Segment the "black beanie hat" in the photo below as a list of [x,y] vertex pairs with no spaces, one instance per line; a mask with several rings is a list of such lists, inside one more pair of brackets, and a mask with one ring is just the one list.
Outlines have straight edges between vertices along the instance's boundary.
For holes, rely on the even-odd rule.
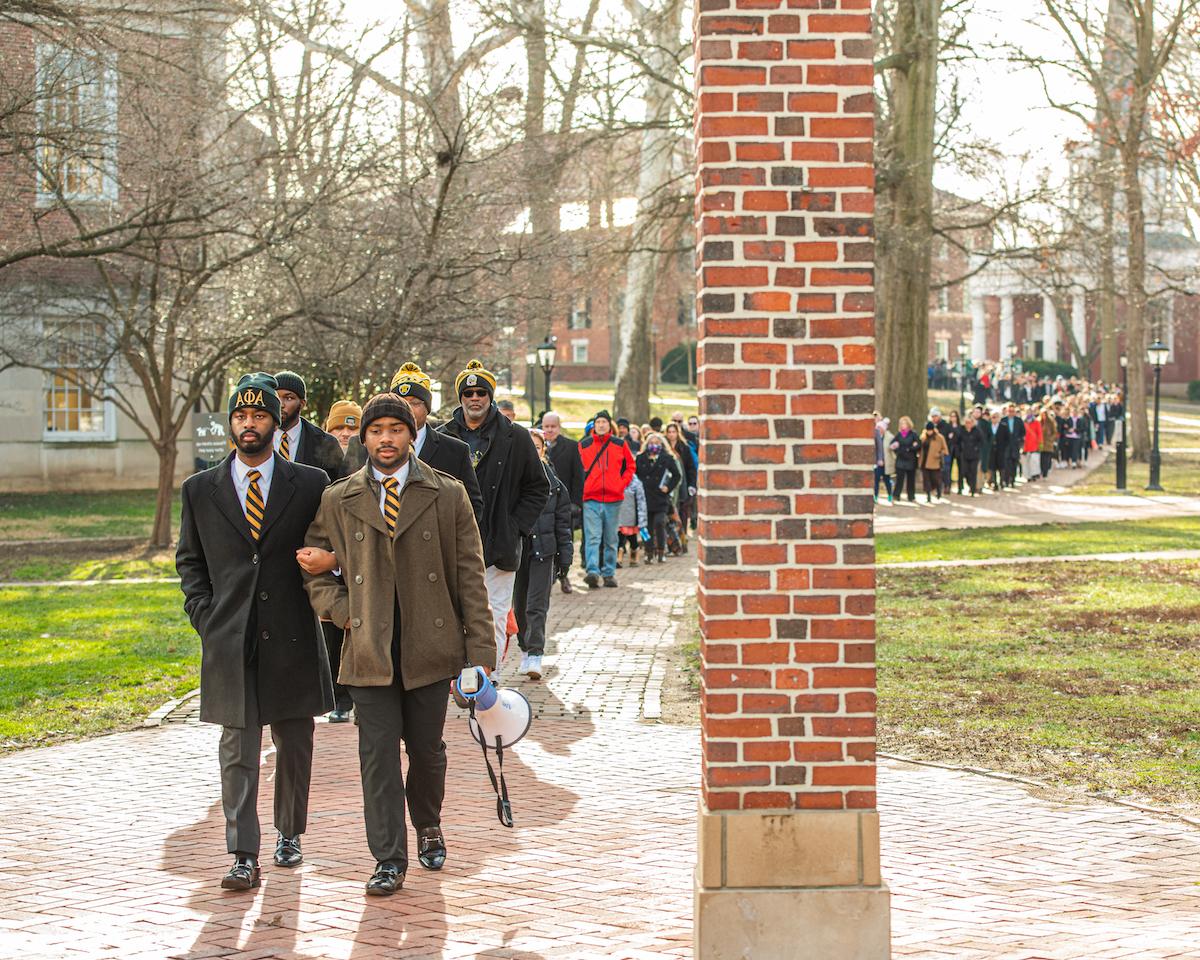
[[275,374],[274,378],[277,384],[277,389],[287,390],[295,394],[302,399],[306,399],[306,383],[300,375],[290,370],[284,370]]
[[602,418],[608,420],[611,428],[613,425],[612,417],[607,409],[602,409],[595,414],[592,419],[593,424],[597,420]]
[[228,413],[230,420],[235,410],[244,407],[252,407],[266,410],[272,415],[277,426],[281,423],[281,406],[277,391],[277,382],[274,377],[263,372],[244,375],[238,382],[228,404]]
[[412,412],[407,402],[396,394],[390,392],[377,394],[368,400],[363,409],[360,424],[359,438],[364,444],[367,428],[374,420],[388,417],[400,420],[408,427],[411,437],[415,442],[417,429]]

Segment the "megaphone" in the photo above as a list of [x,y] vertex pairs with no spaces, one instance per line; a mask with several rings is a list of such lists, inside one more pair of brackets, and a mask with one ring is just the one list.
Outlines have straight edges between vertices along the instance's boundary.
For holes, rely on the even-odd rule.
[[475,740],[488,749],[508,749],[521,740],[529,731],[532,720],[532,711],[529,702],[519,691],[509,688],[498,689],[478,667],[464,669],[455,683],[457,693],[474,707],[468,719],[469,729]]

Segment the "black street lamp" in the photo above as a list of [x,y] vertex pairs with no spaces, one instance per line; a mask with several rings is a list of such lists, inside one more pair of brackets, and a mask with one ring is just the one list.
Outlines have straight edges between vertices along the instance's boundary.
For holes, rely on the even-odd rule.
[[1128,494],[1127,483],[1127,423],[1126,414],[1128,390],[1128,357],[1123,355],[1118,359],[1122,370],[1122,388],[1121,399],[1122,417],[1120,423],[1120,432],[1116,452],[1116,491]]
[[1150,477],[1146,490],[1161,492],[1163,489],[1160,482],[1161,466],[1161,457],[1159,441],[1160,399],[1160,385],[1162,368],[1167,361],[1170,352],[1168,347],[1159,340],[1155,340],[1147,349],[1147,360],[1154,368],[1154,422],[1153,445],[1150,457]]
[[545,342],[537,347],[536,353],[538,362],[545,375],[545,405],[544,410],[549,411],[551,407],[551,378],[556,358],[556,337],[548,336]]
[[958,343],[957,350],[959,359],[960,377],[960,395],[959,404],[960,424],[965,414],[965,388],[967,376],[967,358],[969,351],[968,346],[964,343]]
[[536,425],[536,419],[537,411],[535,371],[539,356],[535,350],[531,350],[525,354],[526,372],[526,396],[530,407],[531,425]]

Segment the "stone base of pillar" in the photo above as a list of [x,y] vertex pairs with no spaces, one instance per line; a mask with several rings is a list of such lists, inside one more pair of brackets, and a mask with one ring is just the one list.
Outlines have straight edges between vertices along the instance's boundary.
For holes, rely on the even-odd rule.
[[790,960],[886,960],[890,955],[889,891],[880,878],[878,816],[874,811],[710,812],[700,809],[698,863],[695,881],[695,957],[699,960],[745,960],[749,958],[786,958]]

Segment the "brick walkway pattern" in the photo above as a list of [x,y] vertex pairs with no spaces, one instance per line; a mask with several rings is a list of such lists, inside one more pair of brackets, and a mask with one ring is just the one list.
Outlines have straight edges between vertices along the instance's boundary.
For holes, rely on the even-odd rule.
[[[389,899],[367,899],[361,887],[372,866],[363,835],[355,727],[320,724],[305,865],[292,873],[265,865],[263,887],[249,895],[222,892],[216,884],[228,865],[219,806],[215,728],[186,722],[0,758],[0,957],[26,960],[210,958],[463,958],[525,960],[690,957],[692,876],[699,761],[696,729],[644,722],[640,705],[657,699],[662,649],[671,643],[694,585],[694,567],[679,562],[622,572],[623,589],[554,597],[547,681],[521,684],[540,716],[507,768],[517,821],[515,831],[500,828],[481,759],[459,715],[449,720],[450,771],[445,819],[451,857],[441,875],[413,866],[404,893]],[[892,889],[894,957],[928,960],[1155,960],[1200,957],[1200,831],[1124,808],[1041,800],[1022,786],[951,771],[888,762],[879,768],[885,875]],[[267,752],[261,808],[265,828],[269,825],[273,755]]]

